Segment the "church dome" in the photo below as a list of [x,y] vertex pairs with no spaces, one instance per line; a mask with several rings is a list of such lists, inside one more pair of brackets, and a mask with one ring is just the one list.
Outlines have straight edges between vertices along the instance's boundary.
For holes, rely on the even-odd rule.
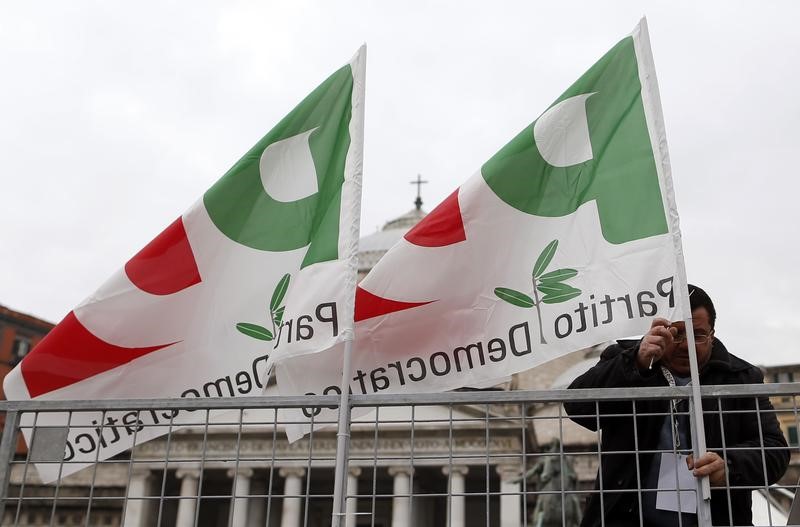
[[359,242],[358,267],[359,279],[366,275],[383,255],[404,236],[407,232],[428,214],[419,206],[396,218],[389,221],[378,231],[361,238]]
[[425,217],[428,214],[420,208],[414,208],[399,217],[387,222],[383,228],[384,231],[389,230],[403,229],[408,230],[415,225]]

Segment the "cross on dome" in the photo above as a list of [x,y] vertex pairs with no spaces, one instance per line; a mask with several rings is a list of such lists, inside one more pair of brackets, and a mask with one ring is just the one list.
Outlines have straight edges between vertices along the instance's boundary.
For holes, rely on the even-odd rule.
[[417,196],[414,202],[417,211],[421,210],[422,205],[421,192],[421,185],[429,182],[421,179],[421,175],[418,173],[417,179],[410,182],[413,185],[417,185]]

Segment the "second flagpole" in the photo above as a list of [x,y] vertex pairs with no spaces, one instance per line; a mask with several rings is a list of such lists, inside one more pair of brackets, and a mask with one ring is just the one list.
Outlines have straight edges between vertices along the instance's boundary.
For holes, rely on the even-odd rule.
[[[340,390],[340,399],[337,432],[337,445],[335,461],[334,490],[334,498],[331,525],[335,527],[343,526],[346,513],[347,470],[349,463],[350,427],[351,412],[350,407],[350,391],[351,365],[355,332],[354,328],[344,344]],[[364,91],[365,87],[366,45],[362,45],[351,63],[354,78],[353,93],[353,118],[351,122],[351,133],[355,149],[359,152],[352,160],[353,165],[352,170],[360,174],[363,169]],[[357,271],[357,258],[351,259],[353,286],[355,286]],[[357,189],[359,209],[360,205],[361,184],[359,176]],[[354,316],[355,300],[353,296],[350,313]],[[357,217],[354,225],[359,226]],[[358,239],[356,235],[356,248]]]
[[349,386],[353,341],[345,341],[341,387],[341,392],[337,433],[337,446],[335,462],[334,491],[334,497],[332,519],[332,527],[337,527],[341,526],[346,513],[346,495],[347,469],[349,462],[350,425]]

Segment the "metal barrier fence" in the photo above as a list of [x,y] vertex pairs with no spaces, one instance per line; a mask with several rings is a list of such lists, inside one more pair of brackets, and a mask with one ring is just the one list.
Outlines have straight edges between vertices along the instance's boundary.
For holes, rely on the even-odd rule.
[[[309,436],[290,444],[282,431],[289,423],[282,411],[302,407],[314,421],[315,409],[337,407],[339,396],[126,401],[0,402],[5,424],[0,445],[0,516],[3,526],[81,525],[88,526],[273,526],[290,527],[331,525],[337,423],[317,421]],[[669,405],[666,412],[643,415],[638,405],[643,401],[688,401],[692,395],[689,387],[650,389],[455,392],[439,394],[351,396],[352,416],[345,525],[382,527],[576,525],[586,502],[593,496],[607,503],[616,494],[631,497],[630,521],[647,526],[641,507],[649,497],[645,466],[654,454],[678,453],[683,448],[653,449],[636,448],[603,452],[596,434],[569,420],[561,403],[579,403],[585,420],[594,421],[604,435],[617,433],[609,423],[629,419],[634,427],[648,417],[676,420],[689,415],[680,405]],[[169,433],[49,484],[41,483],[36,466],[69,467],[68,449],[90,445],[66,444],[66,430],[46,424],[45,414],[65,411],[70,417],[87,412],[100,413],[96,428],[88,436],[94,442],[114,442],[145,414],[161,416],[153,425]],[[755,525],[785,525],[800,475],[800,454],[796,443],[787,447],[766,444],[760,432],[760,440],[748,445],[724,445],[718,452],[727,459],[739,452],[756,452],[765,475],[773,452],[791,456],[790,467],[779,483],[728,480],[713,500],[724,500],[729,511],[743,493],[752,497]],[[702,387],[703,400],[711,402],[703,415],[723,429],[737,421],[723,409],[727,400],[753,401],[769,396],[776,408],[766,411],[753,404],[752,414],[760,420],[773,413],[785,433],[799,428],[797,383],[782,384]],[[607,480],[594,485],[597,468],[620,459],[635,463],[637,478],[623,490]],[[194,413],[192,423],[178,427],[171,418],[180,410]],[[105,417],[122,411],[133,412],[137,420],[123,422]],[[679,502],[695,495],[692,491],[673,492]],[[613,524],[605,515],[598,515],[598,525]],[[21,431],[30,438],[30,449],[21,442]]]

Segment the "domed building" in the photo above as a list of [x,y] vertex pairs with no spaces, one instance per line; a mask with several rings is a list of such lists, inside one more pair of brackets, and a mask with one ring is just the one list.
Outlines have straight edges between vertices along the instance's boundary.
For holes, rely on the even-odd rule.
[[[203,426],[189,426],[137,446],[128,453],[62,479],[58,504],[46,497],[52,488],[42,485],[25,464],[15,464],[11,471],[11,494],[27,500],[6,508],[3,525],[104,525],[138,527],[154,525],[254,527],[267,524],[289,527],[330,525],[337,439],[335,426],[321,429],[291,444],[286,440],[278,411],[266,408],[243,410],[239,424],[224,415]],[[580,491],[592,488],[597,466],[597,435],[565,419],[561,404],[522,401],[508,404],[382,406],[370,414],[352,419],[347,485],[348,503],[347,526],[378,525],[393,527],[450,525],[454,527],[524,524],[534,510],[536,482],[522,475],[542,458],[541,453],[555,439],[560,440],[568,462],[574,466]],[[515,374],[509,380],[488,390],[554,390],[566,388],[572,380],[596,363],[603,345],[568,354],[535,368]],[[426,216],[419,193],[412,209],[360,239],[358,276],[361,280],[390,248]],[[274,384],[265,393],[274,393]]]

